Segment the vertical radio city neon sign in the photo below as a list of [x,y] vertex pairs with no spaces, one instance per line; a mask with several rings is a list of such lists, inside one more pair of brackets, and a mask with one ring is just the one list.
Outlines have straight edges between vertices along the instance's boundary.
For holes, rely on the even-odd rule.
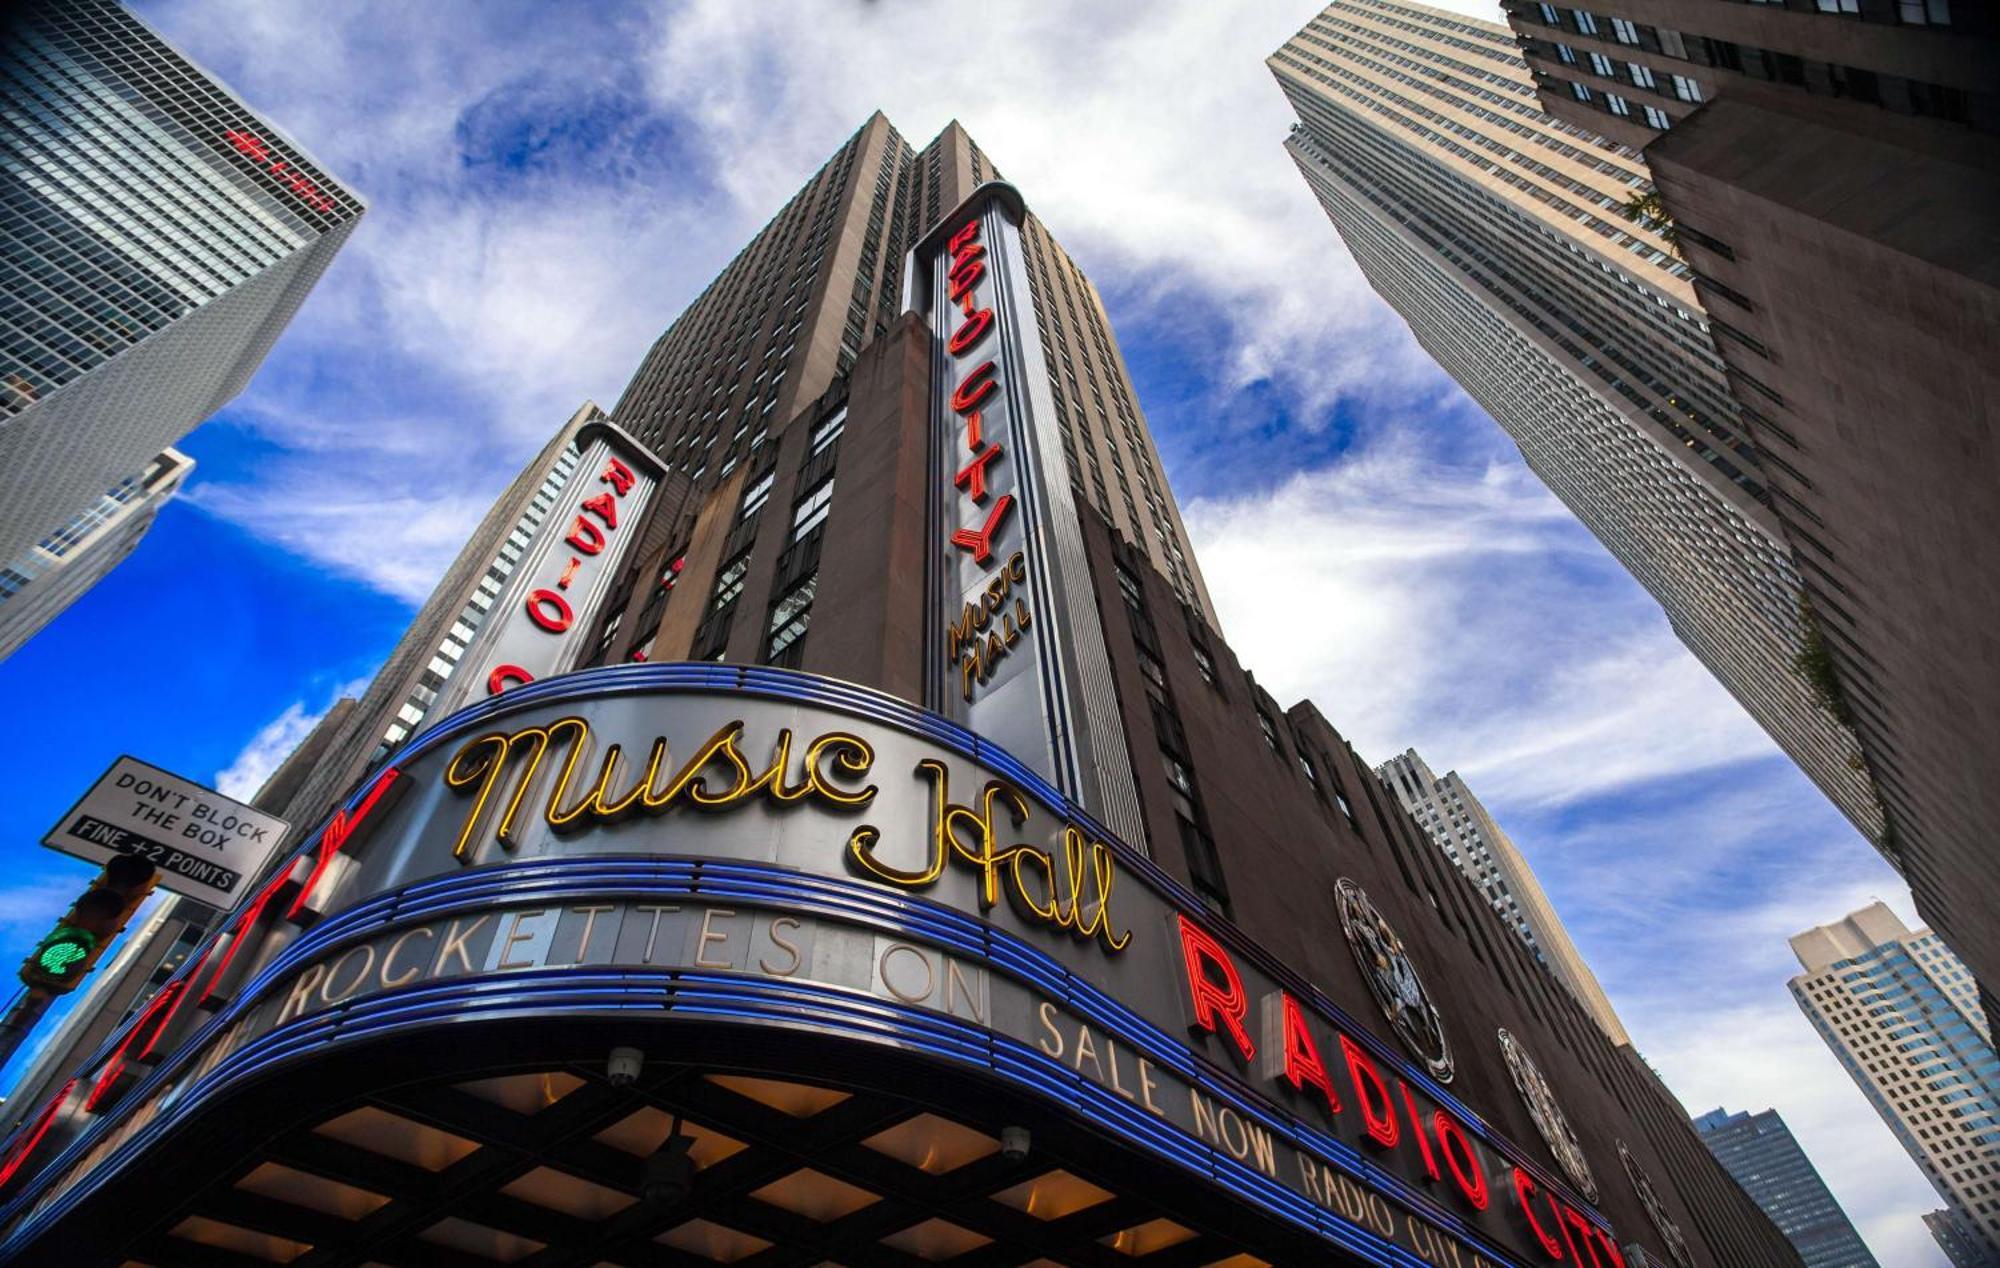
[[[984,408],[1001,390],[995,359],[984,357],[962,373],[950,399],[950,413],[956,424],[954,440],[963,448],[952,482],[971,519],[950,531],[949,546],[988,571],[989,583],[975,598],[968,598],[958,616],[947,624],[944,654],[956,676],[962,701],[972,702],[977,685],[986,683],[1034,619],[1025,593],[1027,576],[1024,552],[1018,550],[996,567],[995,542],[1017,509],[1014,492],[992,492],[991,467],[1006,457],[1002,439],[988,434]],[[998,338],[999,321],[994,307],[979,304],[979,286],[987,277],[987,249],[981,238],[981,220],[975,216],[947,240],[946,300],[960,310],[961,320],[945,342],[948,355],[961,367],[993,337]]]
[[587,423],[577,431],[578,457],[573,471],[488,615],[472,636],[427,716],[440,719],[462,706],[576,667],[594,619],[616,580],[624,556],[637,536],[663,467],[638,442],[607,421]]

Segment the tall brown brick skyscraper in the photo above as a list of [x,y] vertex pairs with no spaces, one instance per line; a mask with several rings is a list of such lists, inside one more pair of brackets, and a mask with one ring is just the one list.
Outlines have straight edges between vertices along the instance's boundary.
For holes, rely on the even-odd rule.
[[[902,310],[903,260],[914,238],[984,181],[1001,179],[998,169],[955,121],[917,152],[878,111],[810,180],[657,341],[612,412],[622,425],[706,489],[738,472],[750,450],[851,369],[862,347],[886,333]],[[1097,290],[1033,216],[1027,231],[1031,281],[1071,483],[1212,621],[1214,614]]]

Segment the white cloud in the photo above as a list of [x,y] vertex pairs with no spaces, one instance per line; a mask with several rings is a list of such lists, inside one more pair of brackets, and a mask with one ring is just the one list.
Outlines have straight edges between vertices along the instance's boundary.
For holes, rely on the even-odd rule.
[[[1207,419],[1256,418],[1231,403],[1252,383],[1276,389],[1301,427],[1314,428],[1340,398],[1406,402],[1435,395],[1442,380],[1391,313],[1373,298],[1280,146],[1292,118],[1262,60],[1303,22],[1296,3],[1005,8],[983,14],[973,61],[928,11],[905,2],[786,10],[721,1],[627,12],[596,25],[458,6],[324,6],[297,12],[209,0],[145,12],[371,199],[372,209],[235,413],[287,453],[251,482],[198,474],[196,504],[383,591],[410,598],[443,571],[481,493],[498,488],[585,396],[609,406],[652,339],[855,126],[879,106],[919,145],[954,116],[963,122],[1131,319],[1168,324],[1190,303],[1222,316],[1227,335],[1213,350],[1203,404]],[[496,168],[488,151],[553,139],[546,160]],[[364,494],[382,509],[368,516],[339,513]]]
[[1412,745],[1446,763],[1463,754],[1464,772],[1485,797],[1524,802],[1570,801],[1639,781],[1767,754],[1770,742],[1670,633],[1657,607],[1517,460],[1456,463],[1422,444],[1415,429],[1388,427],[1338,462],[1230,500],[1198,500],[1186,509],[1189,530],[1226,630],[1239,655],[1280,698],[1315,697],[1372,762]]
[[215,776],[215,789],[225,795],[247,803],[298,745],[305,740],[335,702],[344,696],[358,696],[367,686],[364,680],[343,685],[332,692],[326,705],[313,712],[303,700],[295,701],[253,735],[228,766]]

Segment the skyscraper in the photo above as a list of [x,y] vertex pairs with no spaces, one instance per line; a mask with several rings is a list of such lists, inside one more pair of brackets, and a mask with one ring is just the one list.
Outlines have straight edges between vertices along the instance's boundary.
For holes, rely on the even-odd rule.
[[1911,931],[1886,905],[1876,902],[1832,924],[1811,929],[1789,940],[1805,972],[1788,982],[1792,994],[1834,1054],[1947,1204],[1929,1223],[1940,1244],[1961,1268],[2000,1263],[2000,1065],[1973,978],[1945,945],[1928,930]]
[[112,0],[27,0],[0,17],[0,258],[0,564],[22,558],[160,455],[242,389],[361,216],[363,204],[279,131]]
[[1526,859],[1455,770],[1438,779],[1414,748],[1378,767],[1376,772],[1408,813],[1538,959],[1550,968],[1615,1044],[1625,1047],[1632,1042],[1596,977],[1576,947]]
[[[582,454],[409,735],[382,731],[411,682],[407,665],[370,693],[338,763],[364,763],[210,940],[0,1144],[0,1253],[10,1264],[338,1259],[466,1264],[861,1263],[1795,1264],[1789,1245],[1701,1146],[1678,1106],[1499,921],[1309,701],[1282,708],[1242,667],[1205,613],[1192,564],[1125,534],[1178,523],[1117,406],[1117,355],[1080,273],[956,126],[908,161],[879,115],[808,190],[813,199],[710,288],[722,326],[678,325],[655,349],[616,419],[674,457],[648,496],[649,463]],[[841,351],[865,255],[816,199],[861,182],[845,223],[915,172],[894,318]],[[491,555],[473,545],[406,647],[417,664]],[[490,544],[564,448],[558,435],[480,532]],[[734,333],[781,330],[768,364]],[[801,277],[808,299],[799,325],[777,280]],[[625,579],[595,586],[621,552]]]
[[11,654],[119,564],[134,550],[168,499],[172,497],[195,464],[191,459],[171,448],[158,455],[142,472],[120,481],[87,510],[0,570],[0,660]]
[[1879,1268],[1877,1262],[1776,1110],[1754,1114],[1716,1109],[1694,1119],[1694,1126],[1710,1150],[1800,1252],[1806,1268]]
[[1532,78],[1506,27],[1395,0],[1337,0],[1268,60],[1299,119],[1286,148],[1373,287],[1407,320],[1417,339],[1515,441],[1528,464],[1662,606],[1676,634],[1864,835],[1879,841],[1883,820],[1853,734],[1818,697],[1800,659],[1813,645],[1799,578],[1738,412],[1688,267],[1657,230],[1628,220],[1621,208],[1650,181],[1638,154],[1538,108]]
[[[921,151],[914,150],[878,110],[658,339],[612,411],[622,425],[703,489],[730,477],[753,449],[851,370],[860,347],[885,333],[901,310],[905,256],[915,237],[979,183],[1001,178],[993,163],[954,121]],[[1096,290],[1036,218],[1030,216],[1025,235],[1030,277],[1069,478],[1077,490],[1213,621],[1212,610],[1143,415]]]
[[1932,0],[1829,0],[1816,4],[1707,5],[1620,0],[1575,7],[1511,0],[1507,6],[1548,111],[1641,148],[1660,188],[1655,214],[1671,225],[1709,312],[1740,414],[1755,438],[1776,515],[1793,547],[1818,631],[1812,662],[1818,688],[1854,727],[1893,830],[1885,849],[1911,885],[1920,913],[1994,991],[2000,987],[2000,874],[1994,844],[2000,832],[2000,713],[1968,704],[2000,698],[2000,548],[1989,528],[2000,512],[2000,285],[1993,228],[2000,195],[2000,20],[1993,5]]

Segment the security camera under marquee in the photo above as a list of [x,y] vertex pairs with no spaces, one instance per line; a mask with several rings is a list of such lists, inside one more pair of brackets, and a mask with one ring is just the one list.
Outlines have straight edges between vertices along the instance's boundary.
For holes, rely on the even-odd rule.
[[1618,1145],[1621,1162],[1650,1220],[1654,1225],[1674,1262],[1684,1268],[1694,1268],[1694,1261],[1683,1236],[1676,1223],[1668,1214],[1648,1176],[1637,1162],[1624,1142],[1620,1140]]
[[1455,1067],[1438,1011],[1403,948],[1402,939],[1374,906],[1363,889],[1351,880],[1343,877],[1336,884],[1336,903],[1344,932],[1370,990],[1401,1041],[1441,1083],[1451,1081]]
[[1599,1201],[1599,1191],[1581,1146],[1560,1107],[1545,1077],[1526,1049],[1505,1027],[1498,1029],[1499,1043],[1513,1082],[1552,1155],[1568,1177],[1589,1202]]

